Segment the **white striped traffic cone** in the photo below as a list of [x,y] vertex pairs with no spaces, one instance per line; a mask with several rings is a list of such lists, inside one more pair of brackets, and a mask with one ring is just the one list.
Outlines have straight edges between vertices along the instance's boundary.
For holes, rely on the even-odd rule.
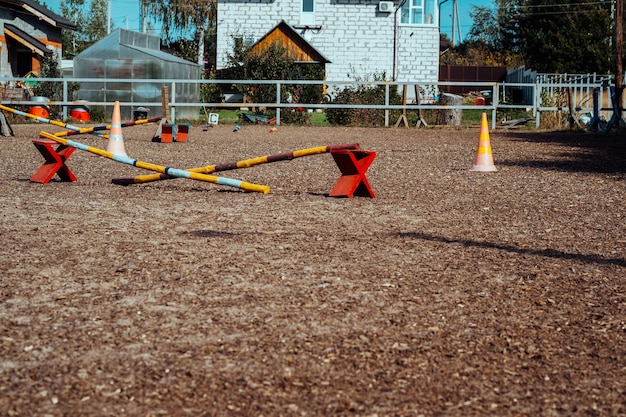
[[128,157],[125,150],[122,132],[120,110],[120,106],[119,101],[115,101],[113,110],[111,127],[109,135],[109,139],[106,148],[107,151],[115,155]]

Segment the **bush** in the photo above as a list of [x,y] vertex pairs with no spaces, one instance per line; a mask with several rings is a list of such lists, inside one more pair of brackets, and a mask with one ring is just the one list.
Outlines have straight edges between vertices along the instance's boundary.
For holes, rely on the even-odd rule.
[[[253,50],[245,45],[241,37],[235,37],[233,54],[228,56],[228,69],[223,74],[226,78],[244,80],[324,80],[324,65],[309,63],[296,63],[283,46],[275,42],[262,49]],[[323,85],[319,84],[311,85],[298,85],[285,83],[281,87],[281,93],[280,102],[301,103],[303,108],[308,104],[320,104],[323,99]],[[232,87],[243,95],[249,102],[258,103],[273,103],[277,101],[275,84],[237,84]],[[310,123],[310,116],[307,112],[287,110],[281,111],[281,117],[285,123],[300,124]],[[275,116],[275,110],[268,110],[263,113],[271,117]]]
[[[38,96],[45,97],[52,101],[63,101],[63,82],[38,82],[32,89],[32,96]],[[46,57],[41,60],[40,74],[38,75],[42,78],[61,78],[62,76],[59,63],[55,56],[50,57]],[[74,94],[80,87],[79,83],[68,83],[68,100],[74,100]],[[60,106],[53,106],[50,110],[51,115],[60,114],[62,110]]]
[[[381,109],[328,108],[326,112],[327,121],[332,125],[360,126],[377,127],[384,126],[385,122],[385,110]],[[348,86],[334,96],[330,103],[337,104],[348,104],[385,105],[385,85],[376,85],[370,86],[365,84],[361,84],[355,87]],[[389,95],[389,104],[401,104],[401,97],[396,85],[391,85]],[[384,80],[384,73],[381,77],[376,77],[380,81]],[[400,112],[392,112],[395,116]]]
[[281,110],[281,123],[288,124],[292,124],[303,125],[310,124],[311,114],[306,111],[302,111],[297,109],[288,108],[288,109]]

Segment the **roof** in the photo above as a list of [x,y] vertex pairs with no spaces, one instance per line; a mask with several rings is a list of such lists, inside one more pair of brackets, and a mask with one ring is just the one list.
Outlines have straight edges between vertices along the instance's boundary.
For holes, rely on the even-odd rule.
[[171,62],[188,65],[193,65],[197,66],[198,64],[170,54],[162,51],[149,48],[127,45],[123,44],[124,47],[144,53],[158,59],[165,61]]
[[70,30],[77,30],[77,26],[71,22],[40,4],[34,0],[0,0],[0,4],[6,5],[14,8],[23,9],[54,27],[64,28]]
[[127,59],[138,56],[134,51],[162,61],[195,66],[199,66],[198,64],[167,53],[160,50],[160,37],[130,30],[118,28],[80,53],[75,59]]
[[298,63],[329,63],[331,62],[318,51],[295,30],[283,20],[269,31],[250,48],[252,52],[263,50],[272,44],[277,43],[287,50],[288,56]]
[[22,30],[11,24],[5,23],[4,26],[4,33],[8,36],[14,39],[29,49],[33,52],[41,56],[52,56],[52,51],[48,49],[46,45]]

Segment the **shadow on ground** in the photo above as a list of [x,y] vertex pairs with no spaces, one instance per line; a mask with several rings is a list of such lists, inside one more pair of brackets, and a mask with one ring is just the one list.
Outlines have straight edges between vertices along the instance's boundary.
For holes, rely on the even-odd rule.
[[498,165],[507,166],[515,166],[572,172],[578,172],[626,174],[626,131],[621,130],[604,134],[580,131],[576,132],[556,132],[536,133],[521,132],[507,133],[507,137],[519,141],[535,143],[542,143],[546,146],[557,145],[561,150],[564,144],[571,149],[566,152],[560,151],[554,154],[554,158],[546,159],[534,159],[498,158]]
[[614,265],[626,267],[626,259],[622,258],[606,258],[602,256],[593,254],[586,254],[566,252],[549,248],[543,249],[524,248],[512,245],[499,244],[491,242],[466,239],[456,239],[419,232],[403,232],[395,234],[399,237],[451,244],[461,244],[468,247],[473,247],[495,249],[513,253],[521,254],[534,255],[563,260],[574,260],[580,262],[607,265]]

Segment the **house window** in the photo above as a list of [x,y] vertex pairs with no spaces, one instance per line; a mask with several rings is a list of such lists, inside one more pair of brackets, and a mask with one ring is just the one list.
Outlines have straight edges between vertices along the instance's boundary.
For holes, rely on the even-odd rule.
[[437,10],[437,0],[406,0],[401,9],[401,23],[409,25],[436,25],[438,21]]
[[311,25],[315,24],[315,0],[301,0],[302,7],[301,12],[300,24],[305,25]]

